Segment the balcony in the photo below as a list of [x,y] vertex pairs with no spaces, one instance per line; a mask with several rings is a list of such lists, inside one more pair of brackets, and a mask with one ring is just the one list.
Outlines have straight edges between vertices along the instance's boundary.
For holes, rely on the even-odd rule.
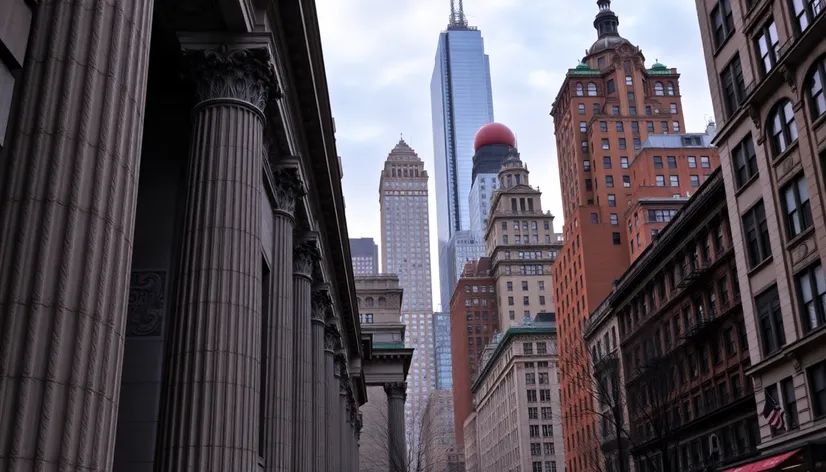
[[678,288],[688,288],[701,278],[712,264],[710,258],[701,258],[695,254],[688,262],[681,265],[681,270],[682,276],[677,285]]

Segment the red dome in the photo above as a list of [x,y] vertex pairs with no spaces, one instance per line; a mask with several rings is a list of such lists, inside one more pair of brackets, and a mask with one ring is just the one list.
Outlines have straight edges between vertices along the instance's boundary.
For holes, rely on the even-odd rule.
[[483,146],[493,144],[505,144],[515,148],[516,146],[516,139],[514,133],[506,126],[500,123],[492,122],[481,127],[477,132],[474,139],[474,151],[476,151]]

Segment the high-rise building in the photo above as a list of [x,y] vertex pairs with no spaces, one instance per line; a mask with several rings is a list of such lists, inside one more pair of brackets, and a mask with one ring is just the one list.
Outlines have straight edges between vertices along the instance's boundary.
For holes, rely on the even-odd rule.
[[[722,169],[735,256],[751,362],[749,373],[758,392],[756,410],[762,412],[769,397],[785,411],[785,429],[772,428],[763,417],[759,417],[761,460],[826,437],[826,365],[826,276],[822,267],[826,250],[826,226],[823,221],[826,156],[823,145],[826,117],[826,41],[823,40],[826,20],[823,1],[707,1],[697,1],[698,15],[718,131],[714,141],[723,156]],[[823,445],[801,449],[799,453],[775,464],[784,470],[815,467],[814,463],[825,460]],[[801,454],[815,461],[806,466],[798,460]]]
[[350,245],[353,270],[355,276],[364,276],[379,274],[379,264],[378,247],[372,238],[351,238],[349,241]]
[[433,314],[433,335],[434,357],[435,368],[434,372],[435,378],[435,388],[439,390],[451,390],[453,382],[452,375],[452,369],[450,312],[437,312]]
[[402,138],[387,157],[380,179],[380,200],[382,245],[382,272],[398,275],[404,295],[401,311],[402,322],[407,326],[405,341],[407,346],[415,349],[411,370],[408,380],[408,400],[405,406],[409,445],[416,445],[418,437],[417,431],[428,394],[435,386],[434,363],[432,300],[429,235],[428,196],[428,176],[422,161],[411,147]]
[[[589,368],[585,360],[582,328],[590,313],[596,309],[610,292],[614,281],[629,267],[632,251],[635,255],[644,248],[656,226],[641,228],[648,218],[668,220],[674,203],[695,191],[705,174],[717,167],[717,153],[701,138],[691,134],[676,138],[677,142],[658,143],[654,134],[683,134],[685,129],[678,72],[658,62],[647,68],[641,50],[618,33],[619,18],[610,8],[610,0],[597,0],[599,10],[594,21],[598,36],[579,65],[569,70],[552,107],[557,146],[564,219],[564,246],[553,269],[554,292],[559,330],[560,362],[568,367],[561,371],[561,396],[566,444],[575,445],[579,438],[588,437],[596,426],[594,417],[575,408],[591,401],[586,392],[575,387],[576,377]],[[585,448],[566,449],[567,472],[583,472],[592,466],[593,454]],[[661,202],[648,201],[649,195]]]
[[457,275],[461,268],[452,271],[449,266],[455,263],[455,258],[451,256],[449,246],[452,235],[458,231],[470,229],[469,195],[472,183],[473,143],[477,129],[494,120],[489,60],[484,51],[484,42],[480,31],[475,27],[469,26],[460,0],[451,0],[451,13],[447,29],[440,34],[437,49],[431,83],[431,104],[434,150],[436,201],[441,301],[442,308],[446,310]]
[[448,243],[447,250],[443,253],[448,259],[447,263],[443,266],[446,272],[440,274],[440,287],[441,308],[447,312],[449,309],[450,299],[456,286],[456,283],[466,262],[476,260],[485,255],[484,241],[482,232],[467,230],[454,232]]
[[498,186],[498,174],[501,168],[502,164],[516,147],[516,138],[512,131],[505,125],[498,123],[489,123],[480,128],[474,139],[474,148],[471,192],[469,196],[470,229],[483,234],[487,227],[491,199]]
[[461,446],[464,442],[463,433],[463,424],[472,411],[472,403],[471,384],[477,373],[483,349],[498,330],[497,299],[494,287],[495,279],[491,271],[491,260],[484,257],[477,260],[466,263],[451,300],[450,311],[454,408],[454,428],[456,432],[456,443]]
[[494,195],[491,205],[491,214],[485,236],[486,251],[493,264],[492,271],[496,280],[495,286],[500,314],[499,323],[502,331],[513,325],[532,318],[539,313],[551,313],[555,312],[552,276],[552,268],[562,245],[554,231],[551,212],[542,210],[540,191],[530,186],[528,170],[515,151],[502,165],[499,175],[499,189]]

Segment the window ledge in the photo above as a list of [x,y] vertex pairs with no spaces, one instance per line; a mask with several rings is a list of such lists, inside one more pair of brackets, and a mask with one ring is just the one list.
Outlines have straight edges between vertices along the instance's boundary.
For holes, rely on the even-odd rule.
[[819,127],[824,123],[826,122],[826,112],[825,112],[819,116],[818,117],[813,119],[809,129],[813,130]]
[[748,270],[746,276],[751,277],[755,274],[769,265],[773,260],[773,255],[769,255],[769,256],[759,263],[754,267]]
[[785,244],[785,249],[788,251],[792,250],[795,246],[805,239],[814,232],[814,226],[813,224],[808,227],[792,238]]
[[772,353],[750,368],[745,371],[746,375],[755,375],[768,369],[782,362],[787,362],[796,358],[798,352],[822,346],[826,339],[826,324],[807,333],[802,337],[791,343],[785,345]]
[[[778,155],[771,158],[771,162],[772,166],[774,166],[786,158],[791,154],[798,149],[799,145],[799,139],[794,139],[796,140],[789,144],[785,150]],[[768,146],[771,150],[772,145],[770,142]],[[770,136],[767,140],[771,140]]]
[[756,181],[757,181],[760,175],[759,171],[754,174],[745,182],[744,182],[742,186],[737,189],[734,194],[736,199],[741,194]]

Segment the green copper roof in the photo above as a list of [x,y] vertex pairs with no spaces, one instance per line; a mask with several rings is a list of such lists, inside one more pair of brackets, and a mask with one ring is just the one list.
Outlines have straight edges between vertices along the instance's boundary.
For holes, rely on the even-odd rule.
[[667,67],[663,64],[657,61],[652,65],[651,69],[654,70],[658,70],[667,69]]
[[588,65],[582,62],[580,62],[576,67],[577,70],[587,70],[589,69]]
[[376,349],[385,349],[389,350],[396,349],[404,349],[405,347],[403,343],[377,343],[373,342],[373,348]]

